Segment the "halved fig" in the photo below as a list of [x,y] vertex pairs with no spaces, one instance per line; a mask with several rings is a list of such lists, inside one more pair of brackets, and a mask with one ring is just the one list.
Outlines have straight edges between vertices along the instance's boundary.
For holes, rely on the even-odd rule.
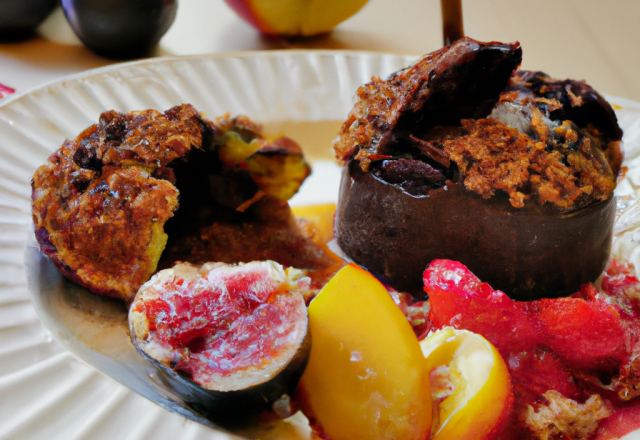
[[180,262],[172,268],[161,271],[141,287],[130,308],[129,321],[132,342],[145,357],[182,377],[187,390],[197,388],[196,395],[202,396],[202,389],[207,391],[197,402],[199,412],[221,423],[236,418],[246,418],[264,411],[270,411],[284,418],[292,412],[289,400],[307,363],[310,347],[307,311],[303,297],[309,287],[310,279],[297,269],[286,269],[271,260],[234,265],[210,262],[200,267]]
[[431,260],[445,258],[460,261],[493,285],[514,298],[523,300],[570,295],[584,283],[598,279],[609,258],[615,209],[613,196],[622,156],[620,144],[622,134],[610,105],[588,85],[573,80],[557,81],[539,72],[516,71],[522,55],[518,44],[482,43],[466,38],[426,56],[413,65],[383,81],[378,79],[361,87],[355,105],[334,144],[337,158],[346,163],[336,218],[336,239],[346,255],[388,281],[393,287],[423,298],[419,274]]

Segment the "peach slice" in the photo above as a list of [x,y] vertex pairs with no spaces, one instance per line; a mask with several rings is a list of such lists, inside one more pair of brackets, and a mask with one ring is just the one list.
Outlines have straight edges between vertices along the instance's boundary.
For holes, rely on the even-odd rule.
[[309,418],[313,427],[323,436],[335,440],[426,440],[430,434],[432,413],[429,374],[418,341],[407,320],[382,284],[369,273],[353,264],[349,264],[338,272],[311,303],[308,310],[312,347],[309,362],[298,388],[298,401],[304,414]]
[[432,334],[420,343],[431,377],[431,385],[434,413],[432,440],[476,440],[493,438],[510,415],[513,398],[510,376],[504,361],[499,353],[491,343],[481,336],[466,330],[458,330],[448,327]]
[[305,219],[312,223],[315,227],[314,242],[325,245],[334,238],[334,219],[336,208],[336,203],[328,203],[326,204],[300,206],[292,207],[292,211],[295,216]]

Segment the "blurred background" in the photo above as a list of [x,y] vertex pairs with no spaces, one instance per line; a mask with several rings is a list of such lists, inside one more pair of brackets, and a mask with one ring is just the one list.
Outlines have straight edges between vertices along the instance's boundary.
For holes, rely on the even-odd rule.
[[[544,71],[554,77],[584,79],[600,92],[640,101],[640,0],[617,0],[613,2],[598,0],[466,0],[463,4],[465,34],[479,40],[520,41],[524,51],[523,68]],[[267,38],[242,19],[222,0],[180,0],[175,21],[150,56],[190,55],[251,50],[287,49],[294,48],[364,50],[414,54],[419,55],[442,47],[442,33],[440,0],[370,0],[359,12],[340,24],[331,33],[309,38],[286,39],[274,37]],[[0,42],[0,83],[22,92],[69,74],[118,62],[95,54],[83,46],[72,30],[59,7],[38,27],[34,36],[21,41]]]

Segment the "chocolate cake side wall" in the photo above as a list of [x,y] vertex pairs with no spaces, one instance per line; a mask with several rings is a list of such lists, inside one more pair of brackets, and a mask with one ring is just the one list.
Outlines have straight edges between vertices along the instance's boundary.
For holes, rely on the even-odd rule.
[[454,259],[464,264],[483,281],[519,300],[566,296],[579,290],[581,284],[594,281],[604,269],[609,259],[615,215],[615,197],[569,213],[548,212],[533,204],[521,209],[512,207],[505,198],[497,196],[489,200],[485,200],[456,183],[448,181],[446,187],[433,190],[426,196],[413,196],[361,170],[353,161],[343,172],[338,209],[336,215],[336,237],[341,248],[352,259],[387,281],[395,289],[408,292],[417,297],[424,297],[422,275],[427,265],[434,259]]

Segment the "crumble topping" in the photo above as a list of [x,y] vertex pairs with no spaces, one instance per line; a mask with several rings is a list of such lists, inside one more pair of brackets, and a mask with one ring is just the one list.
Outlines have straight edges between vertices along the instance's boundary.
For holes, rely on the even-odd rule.
[[524,423],[531,432],[532,438],[543,440],[569,439],[577,440],[590,438],[597,430],[599,421],[610,416],[612,412],[608,409],[600,395],[596,394],[589,397],[583,405],[563,396],[558,391],[550,390],[543,395],[547,403],[539,407],[536,412],[530,405],[526,410]]

